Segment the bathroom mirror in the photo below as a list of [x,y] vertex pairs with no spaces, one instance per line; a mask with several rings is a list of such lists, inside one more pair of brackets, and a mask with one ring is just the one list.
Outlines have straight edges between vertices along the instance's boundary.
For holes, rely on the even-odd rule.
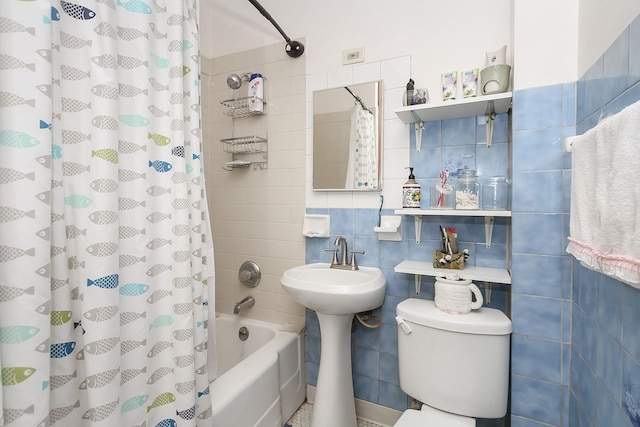
[[359,84],[317,91],[313,95],[313,191],[381,191],[382,115],[382,80],[369,83]]

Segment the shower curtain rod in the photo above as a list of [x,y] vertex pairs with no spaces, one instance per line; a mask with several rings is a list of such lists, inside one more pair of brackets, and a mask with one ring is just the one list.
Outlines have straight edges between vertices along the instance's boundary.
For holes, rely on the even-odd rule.
[[364,110],[372,114],[373,114],[366,106],[360,97],[352,92],[349,88],[345,86],[344,88],[352,95],[357,102],[361,105]]
[[301,56],[304,51],[304,45],[301,43],[296,41],[292,41],[267,11],[260,4],[257,0],[249,0],[250,3],[274,26],[283,37],[287,43],[285,47],[285,50],[288,55],[295,58]]

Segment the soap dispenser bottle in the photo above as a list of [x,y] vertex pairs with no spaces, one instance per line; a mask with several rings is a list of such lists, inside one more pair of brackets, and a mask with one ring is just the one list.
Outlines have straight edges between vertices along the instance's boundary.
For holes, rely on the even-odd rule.
[[403,208],[421,208],[421,189],[420,185],[416,182],[412,167],[409,167],[410,173],[407,182],[403,186],[403,193],[402,200]]
[[406,90],[403,95],[403,104],[404,106],[408,106],[413,105],[414,93],[414,85],[415,83],[413,79],[409,79],[409,81],[406,86]]

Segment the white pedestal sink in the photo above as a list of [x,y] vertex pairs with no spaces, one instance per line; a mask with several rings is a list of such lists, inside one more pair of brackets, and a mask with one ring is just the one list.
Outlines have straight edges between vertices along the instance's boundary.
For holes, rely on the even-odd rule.
[[281,280],[284,289],[296,301],[315,311],[318,317],[321,334],[321,355],[312,420],[312,427],[357,427],[351,365],[351,325],[354,314],[376,308],[382,305],[384,299],[386,280],[381,270],[373,267],[361,267],[356,271],[333,268],[327,263],[316,263],[293,268],[285,272]]

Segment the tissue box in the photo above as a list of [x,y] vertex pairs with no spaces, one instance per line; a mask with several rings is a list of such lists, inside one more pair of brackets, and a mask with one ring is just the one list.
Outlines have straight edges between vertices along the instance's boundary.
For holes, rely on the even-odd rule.
[[[435,250],[433,258],[433,268],[451,269],[460,270],[464,269],[464,254],[460,253],[448,254],[438,250]],[[444,259],[446,261],[443,263],[440,261]]]

